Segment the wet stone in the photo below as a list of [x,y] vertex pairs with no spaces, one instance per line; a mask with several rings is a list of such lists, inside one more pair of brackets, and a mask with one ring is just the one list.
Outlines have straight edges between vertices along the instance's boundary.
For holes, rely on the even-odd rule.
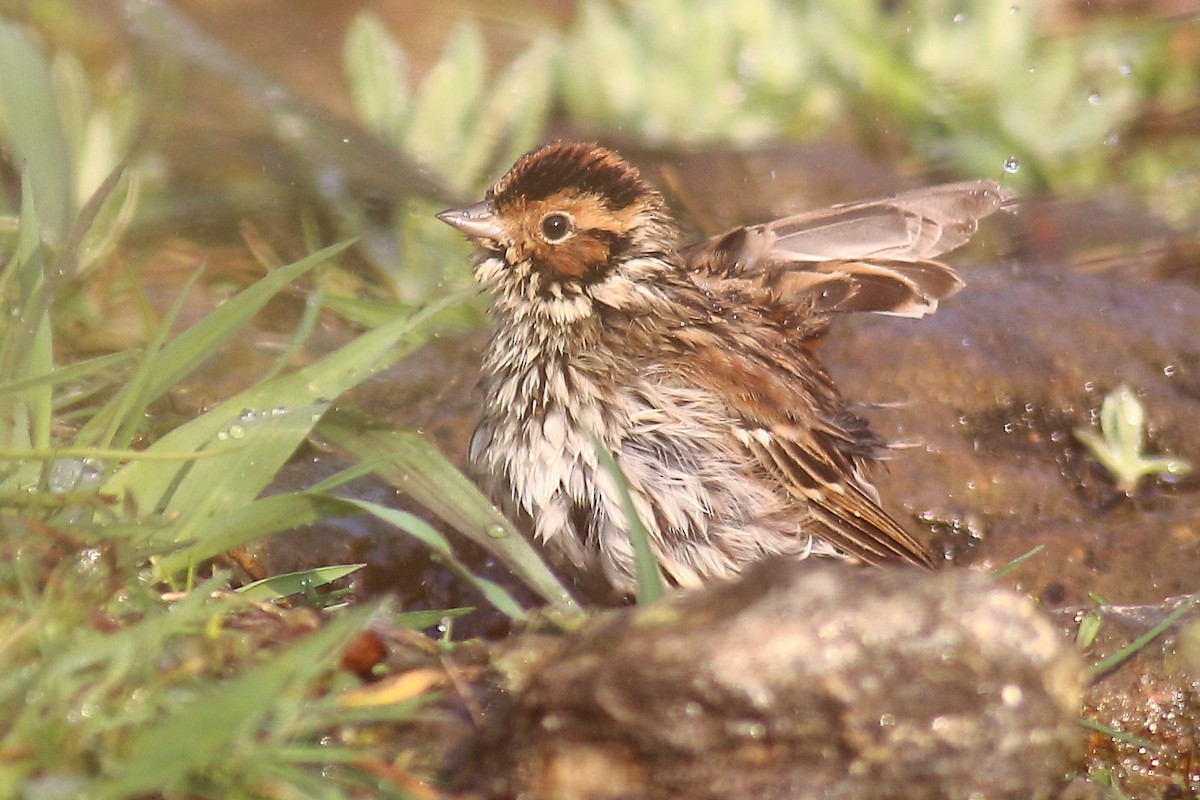
[[956,564],[986,569],[997,567],[1041,544],[1046,550],[1004,579],[1008,584],[1059,605],[1084,603],[1090,591],[1116,603],[1150,603],[1195,590],[1195,576],[1200,570],[1200,477],[1195,474],[1172,485],[1145,477],[1135,497],[1126,497],[1072,433],[1076,427],[1091,425],[1105,395],[1124,382],[1137,392],[1148,418],[1147,454],[1176,454],[1200,463],[1200,396],[1190,382],[1200,349],[1200,290],[1185,282],[1122,279],[1109,275],[1080,274],[1067,267],[1026,263],[964,269],[965,290],[943,302],[936,314],[919,322],[863,316],[841,320],[822,352],[842,392],[851,400],[898,405],[868,414],[879,434],[916,445],[896,452],[877,482],[886,505],[905,525],[937,534],[937,548]]
[[[536,666],[507,676],[511,691],[489,708],[483,732],[448,770],[472,796],[543,798],[947,798],[951,797],[1026,798],[1053,790],[1080,761],[1083,735],[1077,719],[1081,688],[1080,660],[1069,643],[1028,601],[975,574],[867,570],[775,560],[759,565],[736,583],[678,596],[657,605],[607,613],[537,656]],[[527,663],[510,653],[506,663]]]

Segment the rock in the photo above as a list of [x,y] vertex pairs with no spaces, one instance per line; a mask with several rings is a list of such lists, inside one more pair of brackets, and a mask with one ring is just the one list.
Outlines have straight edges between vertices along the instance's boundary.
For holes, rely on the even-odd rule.
[[1073,647],[1029,602],[979,575],[957,572],[871,571],[833,565],[775,560],[763,563],[735,583],[597,617],[549,651],[539,651],[534,667],[514,677],[513,693],[489,708],[484,729],[467,753],[447,770],[471,796],[599,800],[603,798],[942,798],[1039,796],[1059,784],[1081,755],[1083,735],[1078,723],[1082,671]]
[[870,415],[880,435],[920,445],[898,453],[876,482],[887,505],[904,525],[955,529],[967,535],[943,537],[936,543],[950,561],[987,569],[1002,565],[1039,544],[1047,549],[1004,581],[1039,597],[1050,606],[1085,603],[1090,592],[1121,603],[1149,603],[1194,590],[1200,563],[1200,474],[1171,485],[1145,478],[1133,500],[1116,491],[1111,479],[1073,435],[1074,427],[1091,425],[1105,394],[1124,382],[1138,392],[1150,423],[1146,451],[1155,455],[1171,453],[1200,463],[1200,291],[1184,282],[1130,282],[1058,268],[1025,264],[962,270],[967,287],[943,303],[936,314],[918,322],[865,315],[841,320],[822,353],[847,398],[900,405]]

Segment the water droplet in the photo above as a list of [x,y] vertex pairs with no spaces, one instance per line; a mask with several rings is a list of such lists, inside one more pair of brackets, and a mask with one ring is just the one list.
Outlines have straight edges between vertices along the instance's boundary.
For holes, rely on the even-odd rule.
[[219,441],[225,441],[229,439],[229,435],[226,431],[222,430],[217,433],[216,438]]
[[508,532],[504,525],[498,523],[485,526],[485,532],[490,538],[499,539],[507,538]]
[[1004,171],[1011,174],[1018,172],[1021,166],[1018,158],[1014,156],[1010,156],[1004,160],[1003,165]]
[[1118,70],[1121,73],[1119,74],[1127,76],[1132,74],[1132,69],[1131,65],[1127,63],[1123,63],[1119,65]]
[[239,416],[239,420],[243,423],[250,423],[256,420],[259,416],[258,412],[252,409],[243,409]]
[[966,15],[961,12],[955,14],[952,21],[956,24],[962,23],[966,19]]
[[246,430],[242,425],[234,424],[229,427],[227,434],[228,433],[229,438],[237,440],[243,439],[246,435]]
[[1120,134],[1115,130],[1110,130],[1106,135],[1104,139],[1104,144],[1111,147],[1117,145],[1120,140]]
[[1087,102],[1091,105],[1098,105],[1101,101],[1101,97],[1100,93],[1093,91],[1088,94],[1087,98]]
[[1167,377],[1171,377],[1175,375],[1177,370],[1176,365],[1167,365],[1163,367],[1163,374]]
[[729,728],[730,732],[737,736],[754,739],[763,737],[766,733],[766,728],[764,724],[758,721],[746,720],[739,720],[729,723]]

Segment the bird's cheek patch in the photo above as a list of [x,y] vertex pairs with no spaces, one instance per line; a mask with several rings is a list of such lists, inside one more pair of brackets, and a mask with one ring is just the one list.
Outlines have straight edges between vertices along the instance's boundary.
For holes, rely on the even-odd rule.
[[555,270],[564,277],[581,279],[598,271],[605,271],[610,253],[608,243],[590,232],[576,236],[556,253],[551,263]]

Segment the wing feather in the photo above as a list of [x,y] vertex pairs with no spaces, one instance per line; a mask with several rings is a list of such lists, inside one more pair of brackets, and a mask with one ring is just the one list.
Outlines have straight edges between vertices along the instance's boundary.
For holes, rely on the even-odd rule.
[[952,270],[933,259],[964,244],[975,231],[979,221],[1013,199],[993,181],[975,181],[920,189],[880,200],[852,204],[786,217],[766,224],[737,228],[686,250],[684,256],[697,281],[706,289],[715,284],[743,283],[747,292],[755,286],[774,293],[780,301],[820,313],[866,311],[918,318],[936,310],[938,301],[958,291],[963,283]]

